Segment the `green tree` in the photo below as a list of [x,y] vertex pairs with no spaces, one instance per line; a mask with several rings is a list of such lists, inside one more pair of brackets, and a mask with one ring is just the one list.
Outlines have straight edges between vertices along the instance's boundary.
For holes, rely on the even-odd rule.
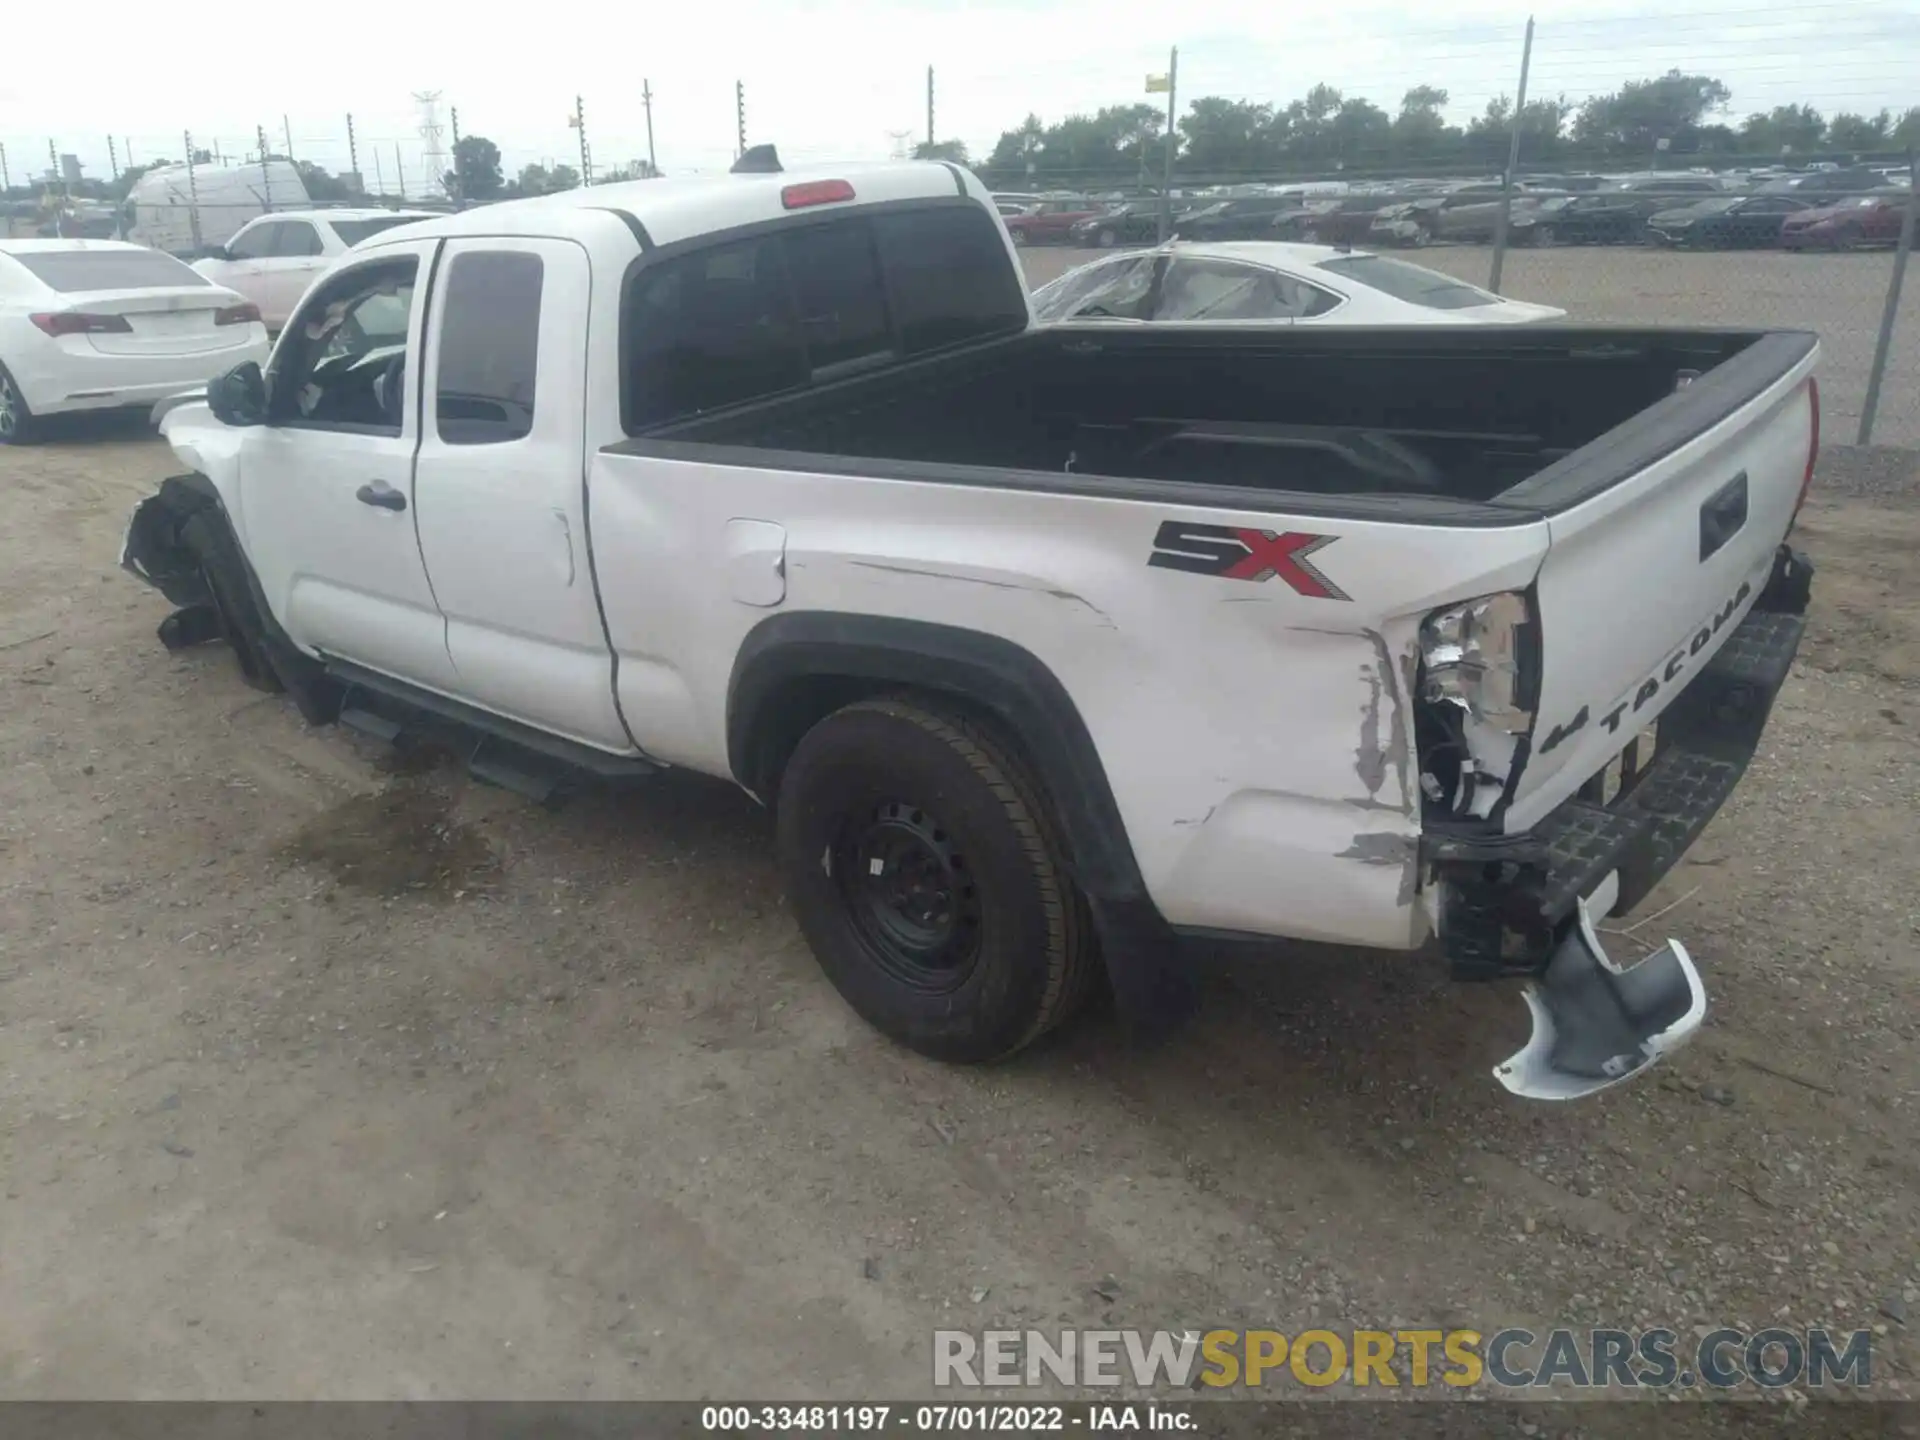
[[914,147],[913,159],[943,161],[965,166],[970,164],[967,147],[961,140],[948,140],[934,143],[921,142]]
[[[1521,113],[1519,159],[1521,164],[1536,164],[1554,158],[1562,148],[1562,135],[1567,118],[1574,108],[1563,96],[1530,100]],[[1502,169],[1510,152],[1513,129],[1511,97],[1502,95],[1489,102],[1484,114],[1471,123],[1466,134],[1467,150],[1478,162]]]
[[1590,98],[1582,105],[1574,121],[1573,136],[1586,149],[1639,156],[1653,152],[1659,139],[1673,140],[1698,127],[1707,115],[1724,110],[1731,98],[1731,90],[1716,78],[1673,70],[1657,78],[1626,82],[1619,91]]
[[1198,175],[1228,176],[1252,174],[1271,167],[1279,157],[1273,141],[1273,110],[1269,105],[1231,100],[1219,97],[1203,97],[1193,101],[1176,126],[1185,143],[1186,169]]
[[1388,159],[1392,133],[1392,121],[1384,110],[1364,98],[1345,98],[1326,126],[1333,161],[1343,168],[1383,164]]
[[571,166],[564,164],[555,164],[549,173],[548,192],[558,192],[577,188],[582,184],[580,173]]
[[1443,113],[1450,100],[1449,90],[1421,84],[1408,90],[1403,96],[1400,111],[1393,121],[1390,142],[1395,155],[1417,160],[1436,158],[1448,150],[1457,148],[1462,132],[1447,125]]
[[1826,143],[1829,148],[1850,153],[1868,152],[1887,148],[1893,119],[1889,110],[1883,108],[1875,116],[1866,117],[1850,113],[1842,113],[1835,116],[1827,127]]
[[1889,138],[1895,147],[1920,148],[1920,105],[1907,110],[1901,118],[1892,125]]
[[445,185],[449,195],[459,201],[480,203],[498,198],[505,188],[498,147],[487,138],[477,135],[462,136],[453,149],[453,169],[445,176]]
[[1826,134],[1826,122],[1817,110],[1807,105],[1781,105],[1769,112],[1751,114],[1742,125],[1740,134],[1743,147],[1753,155],[1804,154],[1820,151]]

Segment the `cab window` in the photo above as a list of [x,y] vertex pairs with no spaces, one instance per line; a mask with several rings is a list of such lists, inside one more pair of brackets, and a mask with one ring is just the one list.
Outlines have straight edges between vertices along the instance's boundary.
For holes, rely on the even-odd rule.
[[329,429],[398,436],[402,430],[405,373],[409,365],[408,333],[418,261],[412,257],[397,257],[354,268],[335,277],[309,299],[289,326],[271,365],[269,423],[293,427]]

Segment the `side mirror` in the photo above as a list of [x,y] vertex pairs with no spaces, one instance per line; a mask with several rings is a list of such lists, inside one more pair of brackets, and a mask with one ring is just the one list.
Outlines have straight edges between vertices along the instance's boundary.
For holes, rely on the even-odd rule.
[[259,363],[247,361],[228,370],[213,380],[207,387],[207,404],[212,414],[226,426],[245,427],[264,424],[267,412],[267,399],[265,382]]

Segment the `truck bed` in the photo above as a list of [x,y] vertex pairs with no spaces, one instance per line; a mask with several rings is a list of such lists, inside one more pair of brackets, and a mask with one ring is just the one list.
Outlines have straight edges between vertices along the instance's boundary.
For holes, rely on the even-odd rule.
[[[1192,486],[1219,492],[1271,492],[1297,502],[1393,498],[1412,511],[1424,500],[1551,507],[1605,489],[1605,471],[1623,477],[1711,426],[1805,358],[1813,337],[1783,333],[1536,327],[1315,330],[1263,327],[1057,326],[659,427],[616,449],[773,467],[836,470],[853,461],[910,476],[926,467],[996,472],[1015,483],[1058,477]],[[1582,450],[1606,436],[1609,459]]]

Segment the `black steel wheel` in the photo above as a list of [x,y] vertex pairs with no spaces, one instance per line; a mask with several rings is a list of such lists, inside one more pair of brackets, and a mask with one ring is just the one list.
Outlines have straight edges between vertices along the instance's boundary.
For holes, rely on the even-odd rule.
[[1066,1020],[1086,998],[1099,964],[1089,913],[1064,870],[1063,849],[1048,802],[1013,745],[980,722],[909,696],[860,701],[826,716],[803,737],[783,770],[776,804],[780,864],[801,930],[827,976],[851,1007],[883,1034],[929,1057],[963,1063],[987,1062],[1011,1054]]
[[928,810],[905,800],[883,800],[864,815],[849,815],[833,854],[832,869],[855,933],[872,961],[901,984],[932,993],[950,992],[964,982],[978,957],[982,914],[979,893],[954,838]]

